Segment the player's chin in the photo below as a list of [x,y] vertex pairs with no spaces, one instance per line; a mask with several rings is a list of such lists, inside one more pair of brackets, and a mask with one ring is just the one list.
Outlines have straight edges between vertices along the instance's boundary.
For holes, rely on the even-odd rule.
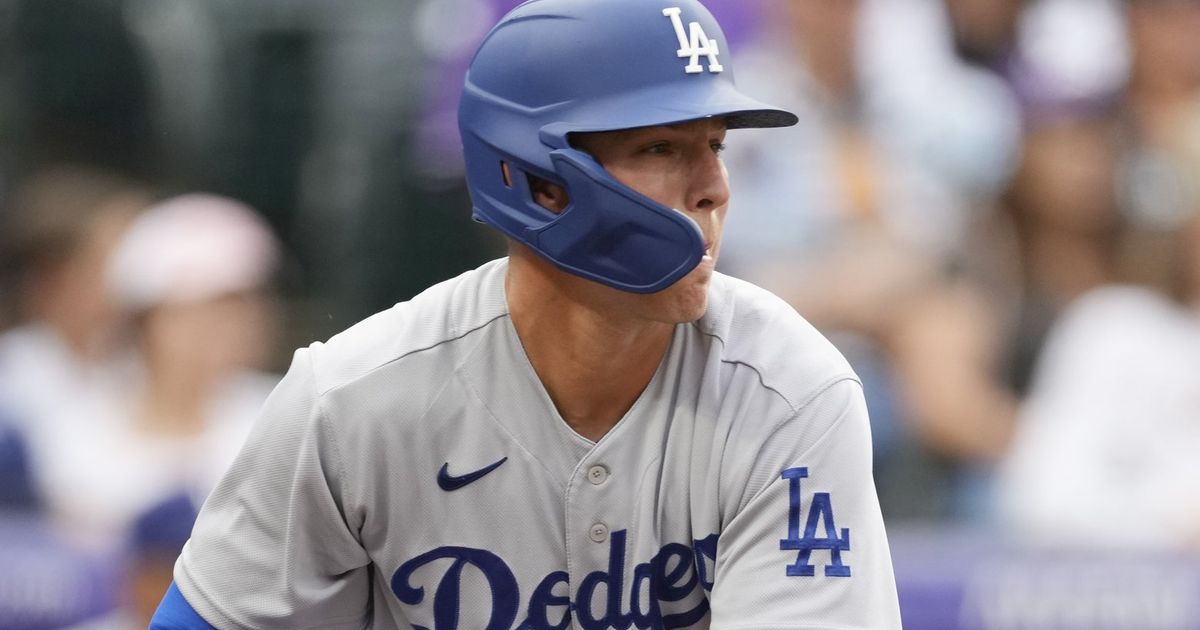
[[707,256],[703,261],[683,278],[666,290],[671,296],[673,320],[678,323],[695,321],[703,316],[707,309],[709,288],[714,270],[713,260]]

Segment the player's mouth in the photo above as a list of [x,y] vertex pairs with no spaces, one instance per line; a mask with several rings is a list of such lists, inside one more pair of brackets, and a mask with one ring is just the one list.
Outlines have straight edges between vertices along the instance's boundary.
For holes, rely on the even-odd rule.
[[713,260],[713,241],[706,241],[705,244],[703,259],[710,261]]

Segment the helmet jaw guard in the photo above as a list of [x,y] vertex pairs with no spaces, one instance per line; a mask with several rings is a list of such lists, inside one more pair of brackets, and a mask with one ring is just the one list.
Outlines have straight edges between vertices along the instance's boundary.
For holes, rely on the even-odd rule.
[[615,180],[589,154],[573,149],[560,149],[550,153],[557,172],[563,179],[572,199],[558,219],[543,227],[529,231],[534,248],[566,270],[589,279],[623,290],[636,293],[650,293],[663,290],[691,271],[704,255],[704,240],[700,229],[694,221],[682,213],[654,201]]
[[[730,128],[794,125],[797,117],[744,96],[734,86],[725,40],[713,17],[695,0],[532,0],[515,9],[490,32],[472,62],[460,102],[459,121],[475,218],[496,228],[568,272],[627,292],[650,293],[663,290],[690,272],[704,256],[704,238],[694,220],[619,183],[589,155],[570,146],[569,134],[674,124],[706,118],[725,118]],[[564,187],[571,203],[558,215],[535,203],[527,176],[536,176]],[[684,20],[691,26],[691,40],[687,40]]]
[[[612,178],[590,155],[575,149],[559,149],[550,153],[556,179],[569,191],[570,203],[558,215],[534,202],[527,178],[515,178],[503,198],[492,197],[483,191],[475,191],[475,218],[489,224],[539,253],[565,271],[622,290],[635,293],[651,293],[663,290],[684,276],[699,263],[704,253],[703,235],[695,222],[684,214],[654,201]],[[493,208],[493,213],[482,215],[480,206]]]

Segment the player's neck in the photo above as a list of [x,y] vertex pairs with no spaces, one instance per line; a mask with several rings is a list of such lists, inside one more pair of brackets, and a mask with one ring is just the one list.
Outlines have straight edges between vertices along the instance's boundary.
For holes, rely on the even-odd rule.
[[598,440],[625,415],[652,379],[670,343],[673,325],[636,319],[603,303],[582,299],[556,279],[518,260],[512,263],[506,285],[510,315],[527,357],[563,419],[579,434],[594,441]]

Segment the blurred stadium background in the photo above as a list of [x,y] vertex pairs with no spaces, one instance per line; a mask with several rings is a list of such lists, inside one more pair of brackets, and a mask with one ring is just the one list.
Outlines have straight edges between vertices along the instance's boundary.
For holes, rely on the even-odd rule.
[[[1200,629],[1200,65],[1200,0],[706,0],[726,29],[743,89],[802,115],[794,130],[731,133],[727,157],[734,193],[720,267],[776,291],[834,339],[868,387],[880,497],[888,526],[907,629]],[[503,252],[503,242],[471,220],[462,176],[454,107],[469,53],[514,0],[0,0],[0,630],[144,628],[202,500],[295,347],[326,338],[356,321]]]

